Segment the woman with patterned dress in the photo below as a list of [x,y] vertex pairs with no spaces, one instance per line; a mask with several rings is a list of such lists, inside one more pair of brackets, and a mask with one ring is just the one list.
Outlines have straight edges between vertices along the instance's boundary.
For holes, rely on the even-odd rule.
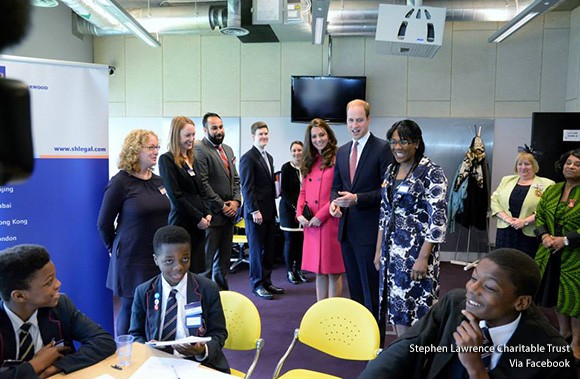
[[[303,177],[300,193],[297,204],[296,218],[304,228],[304,237],[302,269],[308,271],[316,273],[316,285],[317,301],[330,297],[337,297],[342,295],[342,275],[345,271],[341,248],[338,239],[339,218],[333,217],[329,214],[331,188],[334,175],[334,168],[337,149],[337,140],[332,130],[323,119],[313,119],[306,128],[301,170]],[[308,220],[305,216],[304,205],[308,205],[313,217]]]
[[403,120],[394,124],[386,134],[395,160],[387,169],[382,187],[382,195],[378,237],[375,258],[375,265],[380,275],[379,303],[379,323],[395,324],[398,336],[425,314],[438,298],[439,288],[439,244],[444,242],[447,222],[447,204],[446,200],[447,180],[441,167],[424,155],[425,147],[420,127],[413,120]]
[[167,224],[167,219],[170,209],[170,204],[165,192],[162,179],[151,171],[156,162],[159,150],[158,138],[154,132],[140,129],[131,131],[125,138],[119,157],[118,167],[120,171],[111,178],[105,190],[102,204],[98,218],[98,228],[103,242],[109,252],[110,260],[106,285],[113,293],[116,302],[120,301],[120,307],[116,307],[116,334],[120,335],[128,333],[134,292],[137,286],[158,274],[159,270],[153,259],[153,237],[156,230]]
[[535,175],[539,170],[539,165],[534,155],[535,151],[526,145],[520,148],[514,166],[515,175],[510,175],[503,177],[498,187],[491,196],[491,215],[498,218],[495,248],[515,248],[534,258],[538,247],[538,241],[534,236],[535,220],[535,211],[544,190],[555,182],[550,179]]
[[580,363],[580,206],[580,149],[576,149],[562,155],[556,164],[557,170],[562,170],[565,180],[548,187],[543,194],[536,211],[536,234],[541,240],[541,244],[536,254],[536,260],[542,273],[542,279],[536,301],[539,305],[550,308],[555,307],[561,335],[567,339],[572,337],[571,345],[577,364]]

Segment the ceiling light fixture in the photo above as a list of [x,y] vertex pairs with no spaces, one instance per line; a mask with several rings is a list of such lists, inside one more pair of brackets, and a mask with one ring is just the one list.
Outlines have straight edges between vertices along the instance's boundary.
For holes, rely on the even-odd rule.
[[327,24],[328,14],[330,4],[330,0],[312,0],[311,4],[312,16],[312,23],[311,27],[312,37],[312,43],[318,45],[323,44],[327,28]]
[[511,35],[518,30],[524,25],[537,16],[546,12],[559,2],[561,0],[536,0],[518,14],[509,22],[492,35],[488,40],[489,43],[494,42],[499,43]]
[[160,42],[150,33],[121,6],[118,4],[116,0],[99,0],[94,3],[97,4],[105,11],[112,16],[122,25],[143,41],[153,47],[160,47]]

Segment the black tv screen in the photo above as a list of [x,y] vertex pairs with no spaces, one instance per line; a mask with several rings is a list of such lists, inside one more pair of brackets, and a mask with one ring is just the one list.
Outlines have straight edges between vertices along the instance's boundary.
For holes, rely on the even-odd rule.
[[366,77],[356,76],[292,76],[291,83],[291,122],[309,122],[315,118],[320,118],[332,123],[346,123],[346,106],[349,101],[356,99],[360,99],[365,100],[366,86]]

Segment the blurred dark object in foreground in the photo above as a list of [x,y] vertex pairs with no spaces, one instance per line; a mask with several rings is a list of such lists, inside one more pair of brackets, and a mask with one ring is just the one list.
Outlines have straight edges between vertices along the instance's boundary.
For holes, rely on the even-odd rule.
[[21,180],[26,179],[32,172],[34,163],[31,127],[30,100],[28,86],[22,82],[10,79],[0,79],[0,185],[5,185],[8,181]]
[[[0,185],[4,185],[9,181],[26,179],[33,171],[33,152],[31,126],[30,99],[28,87],[25,83],[10,79],[0,78]],[[28,29],[30,18],[30,4],[28,0],[2,0],[2,11],[0,11],[0,50],[17,43],[25,36]]]

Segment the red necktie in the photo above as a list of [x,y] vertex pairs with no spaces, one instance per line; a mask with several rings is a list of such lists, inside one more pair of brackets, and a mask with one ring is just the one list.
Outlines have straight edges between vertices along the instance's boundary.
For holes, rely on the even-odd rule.
[[357,164],[358,148],[358,141],[355,141],[352,148],[349,165],[349,169],[351,184],[354,180]]
[[228,174],[230,173],[229,164],[227,157],[221,145],[215,147],[217,148],[223,163],[226,170]]

